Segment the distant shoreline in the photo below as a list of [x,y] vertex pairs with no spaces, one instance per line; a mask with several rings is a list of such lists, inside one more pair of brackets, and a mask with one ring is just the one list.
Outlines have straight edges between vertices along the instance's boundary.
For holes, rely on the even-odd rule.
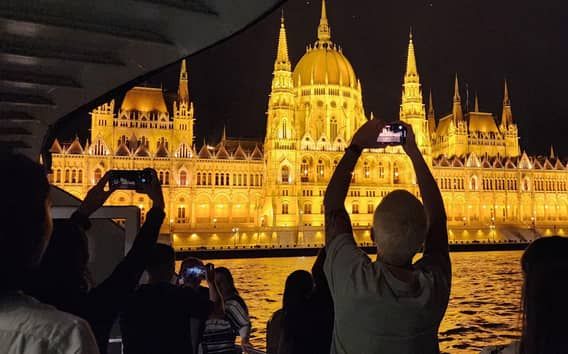
[[[196,257],[202,259],[224,259],[269,258],[295,257],[310,256],[316,256],[320,247],[298,247],[288,248],[266,247],[256,247],[252,246],[247,248],[219,249],[190,249],[184,249],[176,251],[176,259],[181,260],[187,257]],[[516,251],[523,250],[528,246],[529,242],[503,242],[499,243],[454,243],[450,244],[450,252],[476,252],[499,251]],[[361,247],[367,254],[375,254],[377,249],[373,246],[363,246]]]

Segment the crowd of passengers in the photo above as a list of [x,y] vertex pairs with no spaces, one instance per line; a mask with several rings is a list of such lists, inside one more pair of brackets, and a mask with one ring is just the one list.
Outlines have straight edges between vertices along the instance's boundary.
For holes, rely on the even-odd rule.
[[[86,232],[91,226],[88,218],[104,204],[111,193],[107,174],[88,193],[85,199],[68,220],[52,220],[49,186],[44,167],[23,156],[9,152],[0,152],[0,185],[4,192],[0,212],[0,353],[107,353],[111,328],[119,322],[125,353],[251,353],[251,322],[247,306],[236,287],[230,270],[191,257],[184,260],[177,275],[175,269],[175,252],[171,246],[156,243],[164,216],[164,201],[158,177],[151,168],[152,180],[144,189],[153,204],[129,252],[105,280],[95,285],[88,270],[89,248]],[[439,353],[438,330],[449,302],[452,276],[445,211],[442,197],[428,166],[418,148],[411,127],[403,123],[409,132],[402,147],[413,164],[422,202],[405,190],[396,190],[384,197],[375,211],[371,234],[377,246],[377,258],[374,262],[355,243],[351,221],[344,205],[353,171],[363,149],[383,147],[375,139],[385,123],[374,118],[364,124],[356,133],[330,180],[325,196],[325,247],[320,250],[311,272],[296,270],[286,278],[281,309],[274,313],[267,325],[267,350],[269,354],[360,353],[426,354]],[[568,308],[563,287],[568,269],[568,239],[557,236],[537,239],[524,252],[521,262],[523,278],[520,338],[504,346],[483,348],[482,353],[547,354],[568,353],[567,332]],[[140,280],[145,270],[148,278],[142,285]],[[423,255],[416,261],[412,261],[421,249]]]

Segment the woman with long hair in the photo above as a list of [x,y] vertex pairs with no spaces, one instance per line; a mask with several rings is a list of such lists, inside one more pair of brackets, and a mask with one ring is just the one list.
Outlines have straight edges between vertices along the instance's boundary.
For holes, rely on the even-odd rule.
[[215,352],[221,354],[231,354],[235,353],[235,348],[234,344],[237,336],[241,338],[241,347],[243,352],[248,353],[251,348],[250,342],[251,324],[248,311],[248,307],[236,288],[233,277],[229,269],[223,267],[215,268],[215,282],[223,300],[223,315],[219,316],[215,314],[210,317],[205,323],[202,339],[202,345],[203,353]]
[[286,280],[283,298],[283,306],[273,314],[267,325],[267,354],[290,354],[329,353],[333,329],[333,303],[323,268],[326,254],[324,247],[319,253],[313,266],[311,274],[304,270],[297,270],[291,273]]
[[563,290],[566,277],[568,273],[568,238],[558,236],[539,238],[528,246],[522,257],[521,263],[524,279],[522,291],[522,334],[520,340],[506,346],[485,348],[481,353],[486,354],[559,354],[568,353],[568,349],[566,321],[568,317],[568,307],[565,294]]
[[286,280],[283,296],[283,303],[282,308],[276,311],[272,316],[267,325],[267,354],[295,353],[295,349],[297,342],[297,337],[302,334],[295,331],[300,330],[299,325],[303,310],[307,309],[310,296],[313,290],[313,280],[311,274],[304,270],[296,270],[289,275]]

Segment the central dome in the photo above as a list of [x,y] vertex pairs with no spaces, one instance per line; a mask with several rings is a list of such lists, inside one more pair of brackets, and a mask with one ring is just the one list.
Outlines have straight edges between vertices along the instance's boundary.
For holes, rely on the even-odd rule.
[[297,87],[301,85],[308,85],[312,84],[312,77],[314,85],[326,84],[339,85],[350,87],[355,87],[357,82],[355,73],[348,59],[334,46],[328,43],[324,44],[317,43],[314,48],[310,48],[297,64],[293,72],[294,85]]

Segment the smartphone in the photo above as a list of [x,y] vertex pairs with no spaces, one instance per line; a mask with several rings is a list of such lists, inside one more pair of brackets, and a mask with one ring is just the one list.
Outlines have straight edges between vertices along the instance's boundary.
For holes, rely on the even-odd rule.
[[405,144],[407,135],[407,129],[403,125],[399,124],[387,124],[379,134],[377,138],[377,142],[387,145],[401,145]]
[[206,274],[206,268],[203,266],[194,266],[192,267],[186,268],[184,271],[184,277],[189,278],[196,278],[198,277],[205,278]]
[[111,170],[109,173],[109,185],[110,189],[120,189],[133,190],[140,191],[144,189],[144,186],[151,183],[151,179],[152,177],[150,172],[141,170]]

